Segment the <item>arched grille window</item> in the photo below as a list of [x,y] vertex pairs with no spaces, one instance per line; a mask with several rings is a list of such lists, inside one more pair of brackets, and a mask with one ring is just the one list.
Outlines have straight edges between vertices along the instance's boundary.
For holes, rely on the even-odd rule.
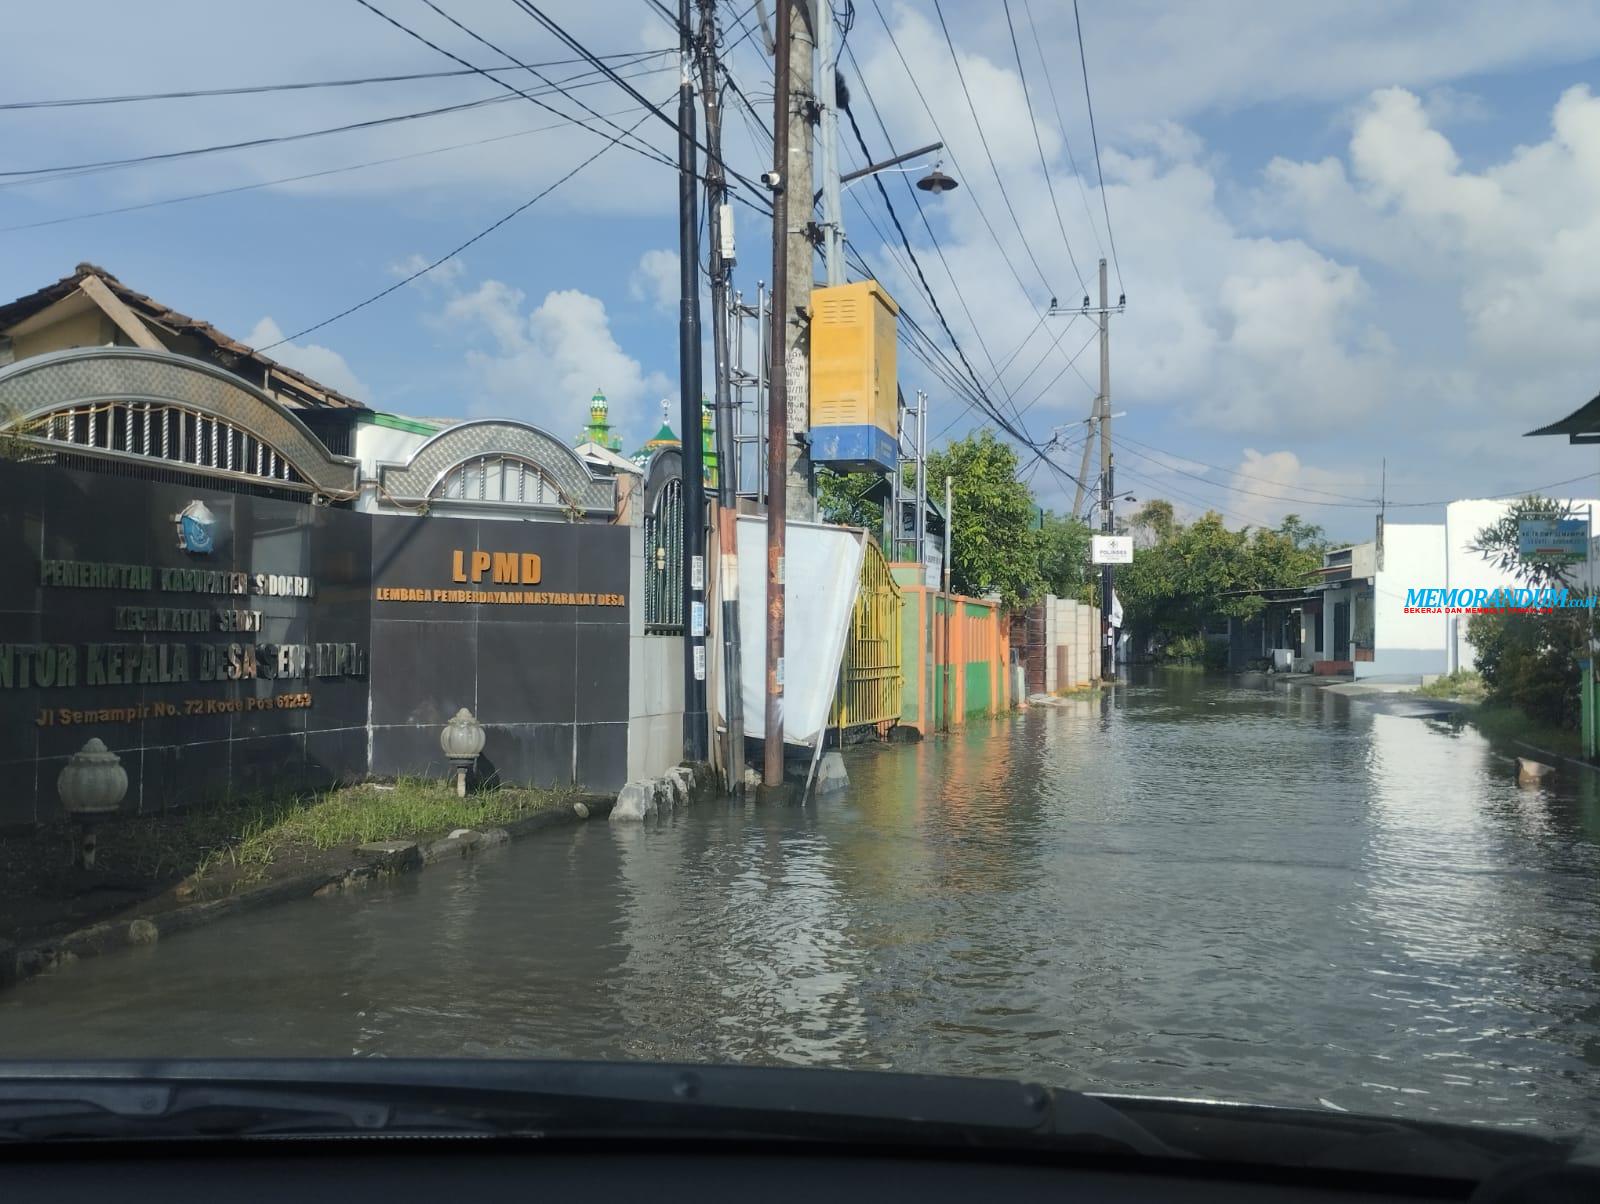
[[550,477],[537,465],[522,458],[500,454],[490,454],[466,460],[446,473],[432,491],[431,497],[448,500],[540,504],[570,506],[571,502]]
[[248,430],[219,417],[166,401],[98,401],[75,404],[34,417],[10,432],[41,444],[92,455],[96,452],[184,466],[208,475],[256,478],[287,486],[305,486],[304,479],[277,450]]

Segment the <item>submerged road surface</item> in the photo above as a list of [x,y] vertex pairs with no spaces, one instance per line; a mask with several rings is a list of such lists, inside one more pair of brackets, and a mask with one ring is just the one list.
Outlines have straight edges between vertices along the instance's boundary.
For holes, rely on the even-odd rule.
[[641,829],[592,822],[346,896],[301,902],[172,937],[153,947],[81,962],[0,995],[0,1055],[485,1055],[790,1063],[1010,1075],[1099,1090],[1215,1097],[1564,1129],[1600,1120],[1600,794],[1594,775],[1570,767],[1544,788],[1519,789],[1511,761],[1475,734],[1317,691],[1170,673],[926,743],[851,753],[849,793],[802,807],[706,805]]

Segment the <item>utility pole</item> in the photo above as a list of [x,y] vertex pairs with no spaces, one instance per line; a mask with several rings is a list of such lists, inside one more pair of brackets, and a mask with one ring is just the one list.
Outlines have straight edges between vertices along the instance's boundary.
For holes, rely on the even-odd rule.
[[941,702],[941,714],[943,730],[949,732],[952,707],[951,693],[955,675],[951,659],[951,623],[953,604],[951,592],[951,568],[953,560],[953,538],[954,530],[952,476],[946,475],[945,480],[945,543],[942,559],[944,606]]
[[699,0],[700,18],[698,54],[706,130],[707,163],[706,168],[707,210],[710,234],[709,263],[715,374],[715,433],[718,462],[717,494],[718,498],[719,572],[721,595],[722,674],[726,732],[724,764],[731,793],[743,793],[744,736],[738,593],[737,508],[735,493],[736,452],[733,440],[734,414],[731,399],[728,298],[733,260],[733,223],[721,157],[721,125],[717,83],[715,0]]
[[[785,561],[789,438],[788,357],[788,290],[790,197],[796,195],[809,202],[809,163],[803,190],[796,194],[789,177],[791,132],[790,55],[793,0],[778,0],[776,18],[774,100],[773,273],[767,415],[768,419],[766,623],[766,691],[764,725],[763,784],[770,789],[781,785],[783,777],[783,666],[785,647]],[[807,281],[810,275],[809,256],[804,268]]]
[[[787,60],[779,66],[786,85],[774,93],[786,104],[784,136],[774,142],[785,154],[782,183],[789,200],[782,240],[787,252],[786,287],[774,289],[776,310],[783,315],[782,342],[785,358],[781,370],[786,379],[785,469],[777,479],[787,484],[787,515],[801,521],[815,521],[816,513],[809,448],[809,331],[815,252],[812,206],[813,189],[812,142],[819,109],[813,89],[814,41],[811,23],[812,5],[804,0],[777,0],[780,27],[787,25],[787,34],[776,38],[776,56]],[[832,20],[829,6],[818,5],[820,23]]]
[[698,274],[699,268],[695,118],[690,0],[679,0],[680,52],[679,125],[680,315],[680,420],[683,474],[682,592],[684,631],[684,674],[683,751],[685,759],[697,762],[707,760],[707,731],[704,586],[705,578],[705,499],[700,410],[701,389]]
[[[1106,290],[1106,261],[1101,258],[1101,306],[1098,311],[1101,322],[1101,394],[1099,398],[1099,426],[1101,430],[1101,530],[1112,536],[1112,483],[1110,479],[1110,298]],[[1112,571],[1108,565],[1101,565],[1101,680],[1112,680],[1117,674],[1117,648],[1110,624],[1110,597],[1112,593]]]
[[816,49],[818,62],[820,138],[823,209],[822,229],[826,284],[830,287],[845,284],[843,240],[841,186],[837,154],[837,76],[835,68],[834,31],[829,4],[817,5]]

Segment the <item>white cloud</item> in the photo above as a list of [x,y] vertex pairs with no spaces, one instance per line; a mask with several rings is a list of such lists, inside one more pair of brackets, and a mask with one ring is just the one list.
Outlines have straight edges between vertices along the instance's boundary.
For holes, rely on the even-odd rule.
[[606,307],[600,299],[575,289],[550,291],[537,306],[527,310],[523,291],[492,278],[452,298],[443,309],[444,320],[485,338],[491,346],[470,348],[466,360],[480,393],[470,406],[476,413],[492,412],[534,423],[565,439],[574,436],[586,420],[590,395],[598,384],[607,394],[612,424],[637,429],[648,406],[672,386],[660,373],[648,372],[618,344],[611,330]]
[[629,280],[629,294],[634,300],[648,302],[661,311],[674,309],[680,300],[680,258],[677,251],[668,249],[653,249],[644,252]]
[[[313,343],[298,344],[292,342],[273,347],[267,355],[342,393],[370,404],[373,400],[366,385],[359,379],[342,355],[328,347]],[[259,349],[278,342],[284,337],[281,329],[271,316],[263,316],[243,340],[248,346]]]
[[1437,129],[1421,97],[1402,88],[1376,91],[1360,108],[1350,140],[1348,164],[1332,158],[1314,164],[1277,160],[1267,170],[1261,202],[1324,241],[1376,259],[1392,258],[1453,292],[1480,375],[1492,384],[1483,394],[1533,414],[1549,411],[1552,392],[1576,399],[1584,372],[1593,373],[1593,349],[1600,340],[1600,240],[1600,99],[1582,84],[1565,90],[1553,108],[1548,138],[1515,149],[1502,161],[1475,172],[1466,168],[1451,141]]

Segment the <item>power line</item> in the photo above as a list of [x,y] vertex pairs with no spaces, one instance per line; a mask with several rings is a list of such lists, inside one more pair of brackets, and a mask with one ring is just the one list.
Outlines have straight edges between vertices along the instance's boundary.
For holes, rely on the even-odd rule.
[[465,111],[504,102],[505,97],[493,96],[468,102],[286,135],[273,136],[162,153],[39,168],[0,171],[0,187],[52,180],[146,163],[176,160],[227,151],[246,149],[319,137]]
[[1080,64],[1098,179],[1111,254],[1118,278],[1119,292],[1125,293],[1107,201],[1091,95],[1086,63],[1086,54],[1083,42],[1078,0],[1073,0],[1074,16],[1080,55]]
[[1044,52],[1031,12],[1031,0],[1023,0],[1024,9],[1033,41],[1047,85],[1072,174],[1077,186],[1091,233],[1102,257],[1105,253],[1092,213],[1082,175],[1077,168],[1066,123],[1062,114],[1050,71],[1048,59]]
[[[358,4],[405,34],[551,113],[569,120],[591,132],[600,133],[577,118],[567,114],[456,54],[385,12],[369,0],[355,0]],[[525,66],[508,54],[471,31],[428,0],[423,0],[428,7],[479,41],[500,53],[518,66]],[[646,156],[675,169],[677,164],[669,156],[636,137],[634,141]],[[595,112],[581,101],[563,92],[590,113]],[[544,78],[535,70],[536,77]],[[595,66],[604,66],[596,61]],[[622,129],[612,124],[614,129]]]
[[[1118,437],[1113,440],[1120,443],[1125,451],[1155,464],[1165,470],[1191,478],[1213,488],[1223,489],[1231,492],[1301,505],[1344,508],[1373,509],[1377,503],[1377,499],[1362,499],[1354,501],[1321,501],[1256,490],[1223,482],[1213,481],[1199,474],[1163,462],[1123,441]],[[1333,495],[1337,497],[1350,495]]]
[[[655,117],[676,133],[679,129],[677,122],[630,84],[620,75],[596,56],[564,28],[529,0],[512,0],[516,5],[569,47],[595,65],[615,83],[645,107]],[[737,181],[765,200],[767,193],[761,185],[735,169],[703,143],[696,139],[692,142],[699,152],[707,156],[707,161],[718,161],[728,177]]]
[[[999,368],[983,334],[968,305],[965,294],[948,262],[942,245],[933,229],[916,188],[908,176],[901,176],[932,246],[943,267],[962,309],[984,355],[998,377]],[[855,59],[853,51],[846,47],[845,51],[891,155],[898,153],[864,75]],[[862,140],[857,133],[858,144]]]
[[[1126,435],[1119,435],[1118,437],[1143,448],[1218,471],[1264,482],[1270,484],[1279,484],[1267,478],[1253,477],[1249,474],[1238,472],[1233,469],[1203,461],[1189,455],[1172,452]],[[1366,485],[1366,480],[1346,479],[1331,479],[1325,483],[1333,484]],[[1373,501],[1363,495],[1355,495],[1332,493],[1333,496],[1355,501]],[[1295,486],[1295,488],[1308,492],[1325,492],[1311,487]]]
[[[950,141],[941,130],[930,106],[895,37],[892,29],[883,14],[877,0],[872,0],[874,9],[905,72],[944,148],[957,172],[962,175],[967,175],[960,165]],[[983,206],[974,199],[974,206],[983,222],[1024,297],[1028,296],[1028,289],[995,230]]]
[[1000,177],[998,170],[966,83],[959,59],[948,29],[939,0],[934,0],[935,11],[955,68],[957,77],[998,189],[1025,251],[1047,293],[1054,293],[1042,270],[1012,205],[1009,193]]
[[[153,162],[164,162],[305,140],[466,111],[505,103],[512,97],[496,95],[458,104],[295,133],[117,159],[5,172],[0,171],[0,181],[0,188],[40,183]],[[599,80],[578,84],[572,82],[594,73],[586,70],[551,86],[553,91],[566,91],[573,88],[594,86]],[[659,74],[662,69],[652,68],[635,73],[637,77]],[[566,121],[574,120],[558,110],[549,110]]]
[[[514,218],[563,185],[620,143],[620,138],[609,138],[606,143],[558,179],[506,214],[453,249],[397,282],[325,319],[301,329],[257,350],[264,352],[325,327],[370,305],[418,279],[459,254]],[[649,118],[648,112],[640,116],[627,133],[632,133]]]
[[[181,99],[204,98],[351,87],[378,84],[461,77],[476,74],[472,69],[420,72],[366,77],[146,93],[7,102],[0,102],[0,111],[107,105]],[[656,50],[624,52],[601,56],[610,59],[628,59],[630,65],[643,59],[676,52],[674,48]],[[491,71],[505,71],[569,65],[583,60],[579,58],[568,58],[521,65],[515,68],[492,68]]]
[[1050,170],[1045,157],[1037,121],[1032,105],[1008,0],[1002,0],[1015,58],[1042,171],[1047,186],[1060,233],[1074,271],[1086,297],[1089,291],[1071,247],[1059,207]]
[[[509,133],[336,167],[223,188],[99,210],[62,216],[0,228],[1,233],[44,227],[238,193],[339,174],[381,165],[385,165],[527,136],[564,127],[570,122],[558,121]],[[614,111],[607,116],[624,116],[638,110],[636,105]]]
[[[1117,440],[1137,446],[1126,448],[1135,455],[1145,455],[1135,447],[1142,447],[1177,460],[1186,460],[1240,479],[1255,481],[1304,493],[1316,494],[1335,499],[1341,503],[1357,505],[1361,508],[1370,508],[1378,504],[1379,499],[1365,496],[1342,493],[1307,486],[1293,485],[1214,465],[1162,449],[1119,434]],[[1163,467],[1217,487],[1235,488],[1222,482],[1214,482],[1203,476],[1176,466],[1163,464]]]

